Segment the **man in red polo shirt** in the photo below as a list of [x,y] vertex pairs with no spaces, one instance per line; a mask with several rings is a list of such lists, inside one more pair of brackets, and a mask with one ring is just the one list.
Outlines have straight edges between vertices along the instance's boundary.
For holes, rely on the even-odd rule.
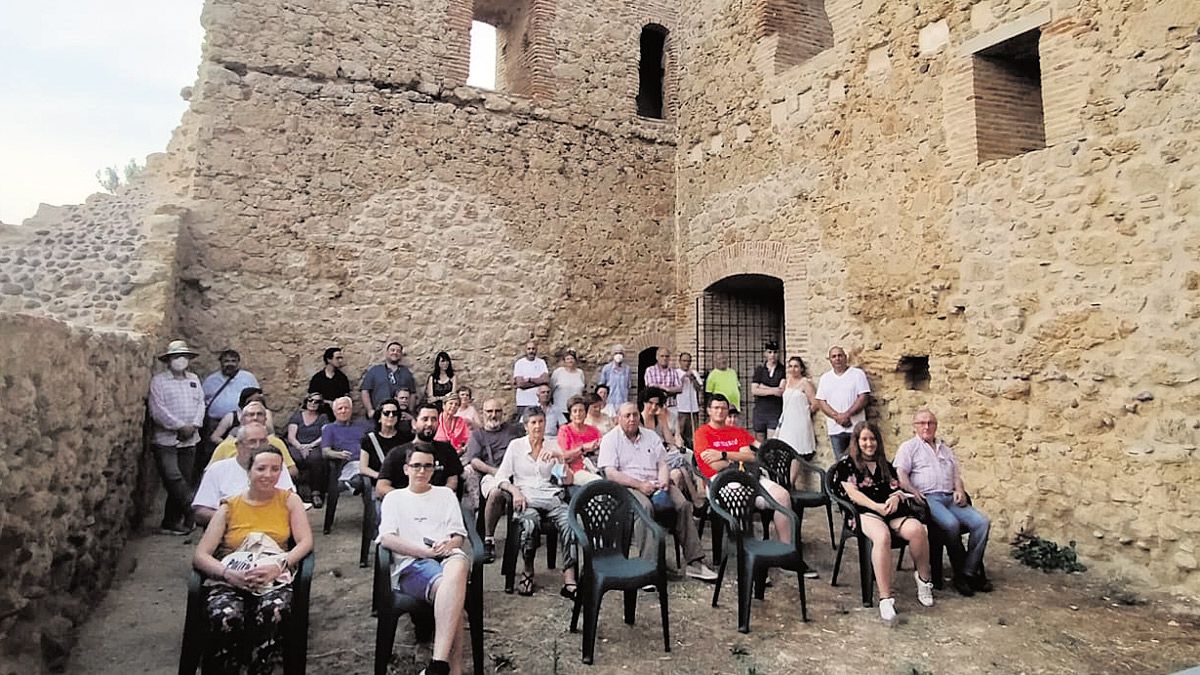
[[[705,477],[710,479],[718,472],[732,465],[754,461],[758,444],[753,435],[743,428],[729,424],[729,402],[723,394],[713,394],[708,405],[708,422],[697,429],[694,436],[694,451],[698,468]],[[790,507],[790,496],[786,489],[763,476],[758,480],[776,502]],[[774,518],[776,534],[781,542],[790,543],[790,521],[782,514],[775,511]],[[755,505],[761,509],[766,507],[765,500],[759,498]]]

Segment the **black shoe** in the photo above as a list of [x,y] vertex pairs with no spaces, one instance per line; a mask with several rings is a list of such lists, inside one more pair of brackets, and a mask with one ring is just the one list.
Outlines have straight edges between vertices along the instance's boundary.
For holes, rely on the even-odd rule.
[[995,589],[992,584],[985,576],[979,575],[972,575],[967,577],[967,582],[971,590],[977,592],[990,593]]
[[485,540],[483,546],[483,560],[484,564],[492,564],[495,560],[495,544],[494,540]]
[[970,597],[974,595],[974,591],[967,577],[961,576],[955,576],[952,581],[952,584],[955,590],[961,595],[965,597]]
[[313,508],[318,509],[323,508],[324,504],[324,500],[321,494],[315,492],[312,496],[312,502]]

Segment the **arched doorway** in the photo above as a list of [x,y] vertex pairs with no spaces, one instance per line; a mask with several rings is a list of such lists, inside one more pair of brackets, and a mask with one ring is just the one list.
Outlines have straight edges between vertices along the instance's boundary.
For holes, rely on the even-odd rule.
[[645,371],[656,364],[656,356],[659,346],[653,345],[640,350],[638,354],[636,389],[637,393],[640,397],[641,392],[645,387]]
[[756,367],[761,363],[764,342],[771,341],[778,343],[781,356],[786,354],[784,323],[784,294],[783,281],[776,277],[759,274],[743,274],[726,277],[710,285],[697,300],[696,314],[697,358],[698,369],[705,375],[715,367],[720,358],[726,359],[729,366],[737,371],[740,387],[740,424],[748,427],[753,411],[753,397],[750,393],[750,384]]

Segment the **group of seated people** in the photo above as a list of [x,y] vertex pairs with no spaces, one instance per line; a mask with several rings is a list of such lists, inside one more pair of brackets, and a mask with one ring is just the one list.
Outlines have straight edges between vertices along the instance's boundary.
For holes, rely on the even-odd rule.
[[[534,563],[541,527],[555,528],[562,553],[562,597],[575,599],[577,553],[567,515],[572,486],[603,479],[625,486],[646,511],[671,509],[686,576],[708,582],[718,578],[705,559],[694,513],[705,504],[705,482],[728,467],[754,470],[759,441],[735,422],[726,396],[714,393],[706,404],[707,422],[697,427],[689,447],[663,415],[665,393],[652,387],[644,389],[638,401],[619,404],[614,419],[603,412],[603,399],[590,392],[570,398],[554,435],[547,435],[547,412],[540,406],[525,407],[514,423],[497,397],[485,399],[463,442],[447,430],[446,414],[459,415],[458,396],[423,401],[412,411],[400,396],[377,403],[370,430],[353,419],[354,401],[347,396],[332,402],[333,421],[323,421],[320,394],[306,395],[302,409],[289,419],[286,442],[270,433],[268,412],[260,401],[249,401],[240,411],[230,439],[222,440],[201,480],[192,505],[195,521],[208,526],[195,555],[194,566],[211,580],[208,604],[211,625],[230,637],[216,641],[206,663],[222,673],[233,668],[228,664],[269,664],[278,653],[277,627],[287,612],[290,575],[314,544],[305,511],[329,489],[372,490],[379,523],[377,543],[393,551],[392,587],[433,604],[437,629],[428,673],[460,672],[462,608],[468,573],[465,527],[459,501],[482,515],[483,559],[490,564],[496,557],[496,529],[510,502],[515,528],[505,536],[517,538],[523,564],[516,592],[525,597],[536,593]],[[865,420],[854,425],[847,455],[836,463],[831,492],[852,504],[862,532],[870,538],[882,620],[896,619],[891,538],[905,539],[914,559],[917,602],[926,607],[934,605],[927,526],[942,528],[954,570],[954,587],[965,595],[992,589],[981,569],[989,521],[970,506],[954,452],[936,437],[937,420],[929,410],[920,410],[914,418],[914,437],[901,446],[894,465],[888,460],[878,428]],[[274,543],[291,542],[290,548],[264,546],[261,537],[250,541],[258,560],[273,560],[272,566],[229,564],[229,554],[244,551],[255,532]],[[759,481],[776,502],[790,504],[790,488],[763,476]],[[786,544],[791,532],[785,515],[776,511],[773,534]],[[635,539],[639,556],[654,556],[641,531]],[[958,533],[963,526],[971,533],[965,549]]]

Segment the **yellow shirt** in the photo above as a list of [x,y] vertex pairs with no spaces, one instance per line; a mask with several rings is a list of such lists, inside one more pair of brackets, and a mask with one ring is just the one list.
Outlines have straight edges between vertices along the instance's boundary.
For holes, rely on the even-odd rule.
[[236,550],[251,532],[260,532],[271,537],[282,549],[287,550],[290,535],[290,523],[287,502],[292,492],[276,489],[273,497],[264,504],[252,505],[246,501],[246,492],[223,501],[228,509],[226,528],[222,544],[226,551]]
[[[221,442],[214,451],[208,466],[211,466],[215,462],[233,457],[237,455],[236,445],[236,441],[231,435]],[[290,469],[295,467],[295,463],[290,454],[284,442],[278,436],[271,434],[268,438],[269,444],[281,452],[285,467]]]

